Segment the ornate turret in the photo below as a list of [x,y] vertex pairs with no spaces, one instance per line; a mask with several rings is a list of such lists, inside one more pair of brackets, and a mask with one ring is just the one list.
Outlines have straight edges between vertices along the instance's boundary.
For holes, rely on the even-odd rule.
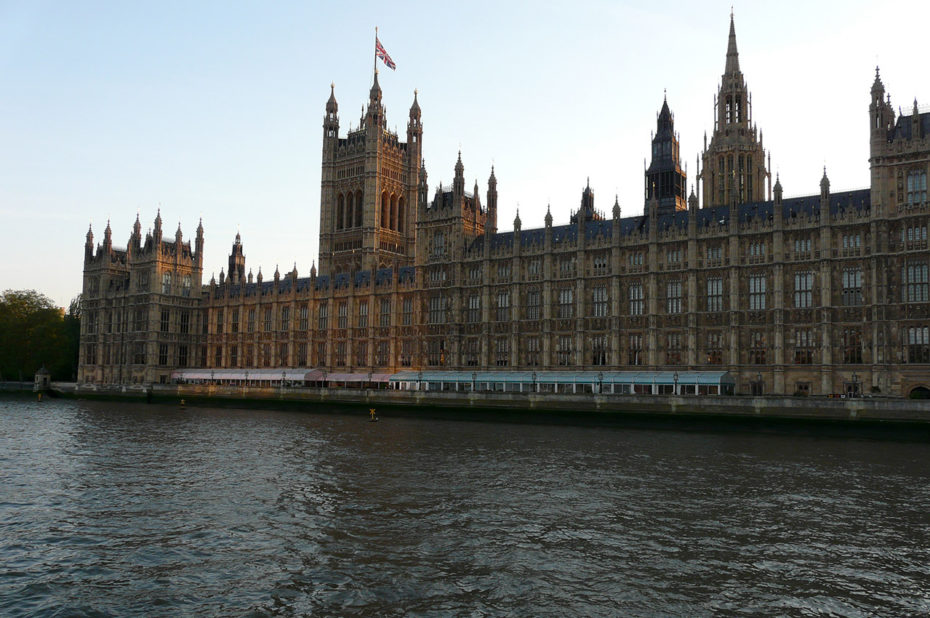
[[92,226],[90,223],[88,229],[86,236],[85,247],[85,261],[88,261],[92,259],[94,254],[94,236],[92,230]]
[[782,200],[783,192],[783,188],[780,182],[780,178],[778,174],[776,174],[776,181],[774,187],[774,198],[776,203],[780,203]]
[[112,233],[109,219],[108,219],[104,234],[104,238],[103,247],[104,251],[108,253],[112,250]]
[[494,166],[492,165],[491,173],[488,180],[487,203],[487,211],[488,215],[486,227],[488,233],[493,234],[497,233],[497,209],[498,201],[497,182],[495,174]]
[[202,219],[201,217],[196,232],[195,248],[197,265],[202,267],[204,240],[204,229],[202,223]]
[[547,211],[544,219],[545,227],[551,229],[553,220],[552,218],[550,206],[551,205],[547,204]]
[[240,234],[237,232],[228,260],[228,266],[230,281],[234,284],[242,282],[245,277],[245,258]]
[[180,248],[182,243],[183,237],[180,220],[176,231],[175,240],[177,247]]
[[709,145],[705,145],[699,177],[703,182],[703,198],[705,207],[764,201],[766,196],[765,181],[771,182],[763,146],[756,128],[752,123],[752,113],[751,98],[740,67],[736,40],[734,18],[731,14],[725,69],[715,102],[715,126]]
[[828,199],[830,194],[830,182],[828,178],[826,170],[826,166],[824,166],[823,176],[820,182],[821,196],[822,199]]
[[160,215],[160,208],[159,208],[154,222],[153,239],[156,245],[160,244],[162,237],[162,219]]
[[455,173],[453,183],[453,199],[456,200],[464,196],[464,168],[461,157],[461,152],[459,149],[457,161],[455,165]]
[[613,219],[618,220],[621,218],[621,208],[619,204],[619,200],[618,195],[615,195],[615,202],[613,206],[612,213]]

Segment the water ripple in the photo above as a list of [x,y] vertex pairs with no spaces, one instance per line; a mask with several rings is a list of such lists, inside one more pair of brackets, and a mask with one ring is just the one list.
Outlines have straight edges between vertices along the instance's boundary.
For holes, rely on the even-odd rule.
[[698,614],[907,615],[930,614],[930,445],[799,437],[511,425],[385,418],[374,426],[363,417],[77,402],[0,399],[0,614],[7,616],[239,615],[252,616],[331,615],[693,615]]

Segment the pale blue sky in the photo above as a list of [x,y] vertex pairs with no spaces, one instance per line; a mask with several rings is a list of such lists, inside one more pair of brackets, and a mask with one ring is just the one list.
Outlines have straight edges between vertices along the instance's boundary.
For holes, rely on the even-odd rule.
[[[459,146],[469,188],[477,177],[483,195],[492,162],[496,165],[500,197],[499,228],[510,229],[518,203],[524,229],[541,226],[548,201],[556,223],[568,221],[589,175],[598,207],[608,211],[617,192],[625,217],[643,212],[643,162],[666,87],[691,182],[704,133],[713,129],[713,100],[724,65],[731,2],[474,2],[453,4],[361,2],[61,2],[0,0],[0,288],[37,288],[64,306],[80,291],[84,234],[91,221],[98,243],[110,217],[116,245],[124,246],[138,210],[147,230],[160,203],[167,235],[181,222],[186,237],[191,237],[202,215],[206,232],[205,281],[223,266],[238,225],[250,268],[272,274],[276,265],[306,274],[317,255],[321,124],[330,82],[335,82],[343,133],[357,122],[372,79],[374,27],[399,68],[380,72],[389,125],[403,135],[414,88],[419,88],[424,126],[424,151],[431,186],[450,179]],[[834,190],[868,187],[868,103],[876,61],[893,102],[909,111],[915,98],[930,103],[924,47],[930,7],[926,2],[852,2],[737,3],[735,13],[741,66],[752,93],[753,113],[788,195],[816,194],[825,162]]]

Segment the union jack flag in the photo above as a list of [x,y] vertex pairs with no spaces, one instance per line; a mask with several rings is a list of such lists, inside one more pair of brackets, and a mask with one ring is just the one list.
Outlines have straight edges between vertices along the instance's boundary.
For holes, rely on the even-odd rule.
[[376,36],[376,57],[382,59],[385,65],[392,70],[396,70],[396,65],[391,58],[382,45]]

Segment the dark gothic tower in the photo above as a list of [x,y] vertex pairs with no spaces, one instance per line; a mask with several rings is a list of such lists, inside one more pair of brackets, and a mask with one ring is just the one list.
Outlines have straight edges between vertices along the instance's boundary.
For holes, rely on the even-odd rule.
[[686,175],[682,169],[679,154],[679,141],[674,131],[674,118],[665,99],[657,120],[657,129],[652,141],[652,161],[645,174],[645,198],[647,203],[656,203],[659,215],[686,209]]
[[245,258],[240,234],[237,232],[228,260],[228,275],[232,284],[244,283],[245,279]]
[[725,68],[715,103],[715,127],[709,146],[705,144],[699,176],[703,182],[703,203],[704,207],[762,201],[766,199],[765,182],[771,183],[770,173],[767,168],[761,134],[757,134],[757,128],[752,122],[751,98],[739,66],[734,20],[731,12],[731,18]]

